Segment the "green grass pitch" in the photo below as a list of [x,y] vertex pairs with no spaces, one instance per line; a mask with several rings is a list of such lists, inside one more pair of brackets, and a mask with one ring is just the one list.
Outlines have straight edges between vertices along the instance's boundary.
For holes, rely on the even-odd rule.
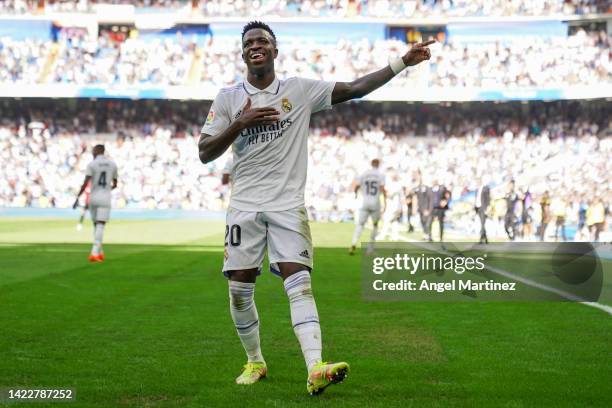
[[[317,397],[307,396],[305,365],[291,327],[288,305],[280,279],[266,271],[258,280],[256,299],[261,321],[262,348],[269,367],[269,378],[248,388],[233,383],[246,359],[229,316],[227,283],[221,274],[223,225],[215,221],[112,221],[105,234],[106,263],[90,265],[86,260],[90,248],[91,226],[76,233],[74,221],[11,219],[0,219],[0,388],[70,387],[76,389],[76,402],[67,406],[90,407],[252,407],[331,406],[335,407],[524,406],[612,406],[612,316],[599,310],[574,303],[499,303],[366,302],[361,297],[359,257],[349,257],[346,251],[353,225],[313,224],[313,233],[316,246],[313,285],[322,324],[325,358],[350,362],[352,371],[347,381]],[[59,406],[39,403],[8,406]]]

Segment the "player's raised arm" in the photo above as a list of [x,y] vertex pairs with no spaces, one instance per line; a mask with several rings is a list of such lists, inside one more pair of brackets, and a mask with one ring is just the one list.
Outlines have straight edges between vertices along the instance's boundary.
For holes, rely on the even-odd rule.
[[[214,160],[219,157],[225,152],[238,136],[243,129],[259,125],[274,124],[279,118],[280,112],[271,107],[255,108],[251,108],[251,101],[249,97],[244,107],[240,116],[232,122],[222,131],[218,134],[213,136],[205,132],[206,124],[198,144],[199,152],[199,157],[202,163],[206,163]],[[215,115],[213,110],[212,119],[207,119],[207,125],[209,120],[214,120]]]
[[337,82],[332,93],[332,104],[338,104],[353,99],[360,98],[372,92],[388,82],[396,75],[409,66],[413,66],[430,59],[431,53],[428,46],[434,43],[434,39],[423,43],[419,43],[414,46],[403,56],[392,61],[387,67],[359,78],[351,82]]

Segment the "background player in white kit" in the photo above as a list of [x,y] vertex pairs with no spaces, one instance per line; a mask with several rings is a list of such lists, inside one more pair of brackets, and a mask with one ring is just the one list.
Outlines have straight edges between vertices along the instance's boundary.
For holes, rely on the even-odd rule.
[[221,171],[221,198],[223,202],[223,207],[226,208],[228,207],[230,192],[231,174],[233,166],[233,159],[230,155]]
[[89,206],[91,214],[91,218],[94,225],[94,240],[92,250],[88,259],[91,262],[100,262],[104,261],[105,257],[102,247],[102,243],[105,224],[109,219],[111,206],[111,190],[117,187],[117,167],[114,161],[104,155],[105,149],[103,145],[96,145],[93,149],[93,154],[94,160],[88,164],[86,171],[86,176],[73,205],[73,209],[77,207],[79,198],[91,181],[91,193]]
[[[371,168],[365,172],[359,177],[354,190],[356,197],[360,189],[362,193],[362,205],[359,211],[355,230],[353,235],[352,244],[349,253],[354,254],[357,243],[361,235],[368,218],[371,218],[373,226],[367,251],[371,251],[378,232],[378,225],[381,215],[385,211],[387,198],[385,187],[385,175],[379,170],[380,162],[377,158],[371,161]],[[380,198],[381,194],[383,198],[382,209]]]
[[385,184],[385,189],[387,197],[386,211],[384,211],[382,216],[383,220],[383,224],[380,235],[379,234],[381,240],[399,241],[399,236],[404,207],[407,205],[404,188],[397,173],[391,175],[391,180]]
[[233,166],[233,159],[230,157],[226,162],[222,170],[222,176],[221,181],[222,185],[229,185],[231,181],[231,174]]
[[235,380],[239,384],[252,384],[266,376],[267,367],[261,351],[259,333],[259,319],[254,300],[255,280],[261,269],[266,248],[273,268],[282,278],[289,301],[293,328],[301,346],[308,370],[307,391],[312,394],[319,394],[329,385],[343,381],[348,371],[348,363],[323,363],[319,319],[311,286],[311,277],[313,249],[304,201],[307,160],[307,143],[310,115],[339,103],[364,96],[388,82],[407,66],[417,64],[430,58],[429,42],[417,45],[402,57],[393,60],[389,66],[350,82],[329,82],[298,78],[280,80],[275,76],[274,61],[278,55],[275,33],[265,23],[251,22],[244,27],[242,34],[242,57],[247,67],[246,80],[235,86],[222,89],[216,97],[208,114],[199,143],[199,158],[204,163],[217,159],[232,145],[234,160],[231,177],[232,187],[231,199],[226,219],[224,264],[223,271],[229,282],[230,310],[238,334],[248,358],[241,375]]

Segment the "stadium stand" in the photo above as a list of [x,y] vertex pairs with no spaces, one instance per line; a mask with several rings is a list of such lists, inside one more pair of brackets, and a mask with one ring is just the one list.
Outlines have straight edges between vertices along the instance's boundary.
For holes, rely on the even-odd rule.
[[[603,31],[588,32],[581,29],[566,38],[527,39],[509,44],[496,43],[464,44],[445,43],[436,50],[432,61],[416,75],[425,81],[420,85],[463,87],[503,86],[509,87],[528,86],[590,85],[612,82],[612,61],[609,53],[612,36]],[[61,39],[58,44],[59,51],[47,81],[52,83],[140,85],[144,84],[167,85],[180,85],[188,83],[191,64],[196,54],[200,53],[201,76],[199,82],[217,87],[226,86],[241,80],[243,73],[239,40],[210,40],[201,45],[179,34],[172,38],[151,40],[129,39],[121,43],[115,42],[103,32],[97,39],[89,39],[81,35]],[[342,40],[330,45],[311,43],[285,46],[278,60],[278,73],[283,77],[300,76],[331,80],[349,80],[383,66],[390,55],[397,55],[407,50],[408,44],[397,40],[371,42],[364,40],[356,43]],[[43,74],[46,59],[54,44],[37,40],[15,41],[4,37],[0,42],[0,82],[38,83]],[[393,81],[392,86],[401,86],[413,80],[413,75],[403,75]]]
[[[313,117],[310,142],[311,160],[306,195],[311,216],[316,220],[339,221],[352,219],[355,206],[351,185],[356,175],[365,169],[372,158],[380,156],[390,179],[396,178],[407,190],[415,187],[417,172],[421,172],[429,183],[437,179],[451,189],[454,198],[448,220],[457,228],[468,229],[473,226],[472,199],[479,177],[490,175],[494,198],[502,203],[508,181],[514,179],[523,195],[529,191],[534,201],[530,211],[534,220],[540,217],[539,201],[545,191],[568,202],[568,226],[577,224],[579,207],[599,199],[608,205],[610,201],[609,175],[612,171],[609,158],[612,153],[612,121],[606,101],[576,102],[480,104],[450,104],[446,106],[360,103],[352,104]],[[105,141],[110,155],[122,165],[120,186],[116,195],[116,208],[221,210],[225,204],[227,190],[219,181],[227,156],[203,167],[195,154],[201,119],[209,106],[196,103],[106,101],[75,104],[69,101],[51,104],[42,99],[37,101],[2,102],[3,120],[0,130],[0,147],[4,176],[0,181],[0,207],[69,207],[90,156],[89,148],[97,141]],[[492,216],[501,225],[505,207],[492,205]]]
[[[437,178],[452,191],[453,203],[447,219],[454,229],[474,232],[472,200],[480,178],[487,175],[493,189],[492,217],[503,231],[504,197],[509,180],[515,180],[520,194],[528,199],[531,219],[541,218],[539,202],[547,190],[557,211],[561,199],[570,209],[567,223],[579,225],[578,208],[583,210],[596,201],[607,208],[610,201],[610,163],[612,127],[609,99],[612,87],[611,18],[609,2],[597,0],[493,1],[434,0],[310,1],[182,1],[178,0],[106,1],[0,1],[0,64],[0,150],[3,160],[0,169],[0,207],[69,208],[93,143],[101,140],[121,166],[121,183],[115,197],[115,208],[196,210],[217,211],[226,205],[228,188],[220,184],[220,173],[229,155],[203,166],[197,159],[195,147],[204,118],[217,89],[242,81],[244,68],[238,34],[243,17],[277,18],[281,33],[276,68],[280,78],[298,76],[318,79],[348,81],[388,64],[389,58],[404,53],[411,43],[434,37],[439,43],[432,47],[433,59],[413,72],[396,77],[372,102],[355,103],[313,116],[311,127],[311,165],[306,194],[311,217],[318,220],[337,221],[352,219],[355,206],[350,183],[373,157],[381,157],[390,177],[408,190],[414,187],[419,171],[430,184]],[[349,24],[325,38],[304,24],[325,21],[333,25],[343,18],[374,23],[378,34],[370,36]],[[129,6],[134,13],[122,23],[111,22]],[[155,25],[170,15],[180,17],[170,28]],[[481,16],[498,21],[493,32]],[[410,24],[393,23],[400,18],[409,18]],[[138,19],[157,14],[161,19]]]

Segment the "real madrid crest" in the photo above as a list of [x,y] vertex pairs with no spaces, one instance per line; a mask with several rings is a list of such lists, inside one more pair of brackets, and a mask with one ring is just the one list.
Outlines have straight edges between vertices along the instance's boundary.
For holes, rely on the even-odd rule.
[[292,109],[292,105],[287,98],[283,98],[282,101],[282,110],[286,113],[290,112]]

